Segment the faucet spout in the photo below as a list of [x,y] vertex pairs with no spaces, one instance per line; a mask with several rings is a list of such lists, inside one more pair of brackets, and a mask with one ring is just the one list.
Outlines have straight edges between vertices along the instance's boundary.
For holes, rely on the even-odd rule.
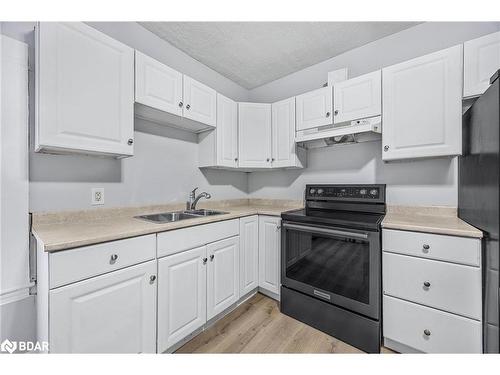
[[190,197],[190,204],[189,209],[191,210],[195,210],[198,202],[201,198],[210,199],[211,199],[211,194],[204,192],[200,193],[197,197],[195,194],[196,189],[192,191]]

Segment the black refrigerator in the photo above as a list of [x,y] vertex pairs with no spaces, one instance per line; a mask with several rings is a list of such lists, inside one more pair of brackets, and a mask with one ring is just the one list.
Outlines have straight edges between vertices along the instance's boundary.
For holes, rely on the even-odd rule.
[[500,197],[499,180],[500,168],[499,164],[500,128],[500,69],[492,77],[490,81],[491,85],[485,93],[475,101],[473,105],[463,114],[463,153],[459,160],[459,187],[458,194],[459,206],[458,213],[460,218],[484,232],[483,247],[483,335],[484,353],[500,353],[500,340],[499,325],[500,315],[499,246],[499,219]]

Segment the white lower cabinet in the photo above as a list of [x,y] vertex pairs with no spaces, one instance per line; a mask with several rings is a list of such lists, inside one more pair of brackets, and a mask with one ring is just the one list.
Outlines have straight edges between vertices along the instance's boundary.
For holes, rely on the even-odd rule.
[[156,261],[150,261],[145,263],[127,268],[51,290],[49,294],[50,307],[49,311],[50,327],[50,352],[56,353],[156,353]]
[[206,323],[206,278],[207,268],[206,245],[194,249],[162,258],[158,260],[158,352],[164,351]]
[[207,320],[210,320],[238,301],[239,297],[239,237],[237,236],[207,245],[208,268],[207,277]]
[[256,215],[252,216],[246,217],[240,219],[240,296],[243,296],[257,288],[259,285],[259,217]]
[[279,296],[281,283],[280,282],[280,256],[281,248],[281,218],[272,216],[259,216],[259,287],[263,290]]

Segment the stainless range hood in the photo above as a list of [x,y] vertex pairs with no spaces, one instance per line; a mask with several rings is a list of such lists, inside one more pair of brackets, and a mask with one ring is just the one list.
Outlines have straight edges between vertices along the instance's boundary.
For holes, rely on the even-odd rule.
[[349,125],[338,126],[332,125],[297,132],[295,142],[300,146],[307,149],[332,146],[336,145],[358,143],[379,140],[381,139],[381,115],[375,117],[352,121]]

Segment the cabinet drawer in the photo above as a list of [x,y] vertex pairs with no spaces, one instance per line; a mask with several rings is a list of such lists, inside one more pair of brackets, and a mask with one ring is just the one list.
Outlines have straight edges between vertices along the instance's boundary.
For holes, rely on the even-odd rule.
[[239,233],[239,219],[230,220],[184,228],[161,233],[157,234],[157,253],[158,257],[166,256],[183,251],[208,244],[219,240],[238,235]]
[[425,258],[440,260],[480,267],[481,242],[479,239],[415,232],[384,229],[382,246],[384,251],[415,256]]
[[481,268],[467,266],[388,253],[383,253],[383,289],[385,294],[433,307],[479,320],[481,319]]
[[72,250],[63,251],[49,254],[50,280],[50,288],[54,288],[84,279],[150,260],[155,258],[155,251],[156,247],[155,234],[83,247]]
[[477,321],[455,315],[387,296],[383,296],[383,329],[385,337],[426,353],[482,353],[481,323]]

